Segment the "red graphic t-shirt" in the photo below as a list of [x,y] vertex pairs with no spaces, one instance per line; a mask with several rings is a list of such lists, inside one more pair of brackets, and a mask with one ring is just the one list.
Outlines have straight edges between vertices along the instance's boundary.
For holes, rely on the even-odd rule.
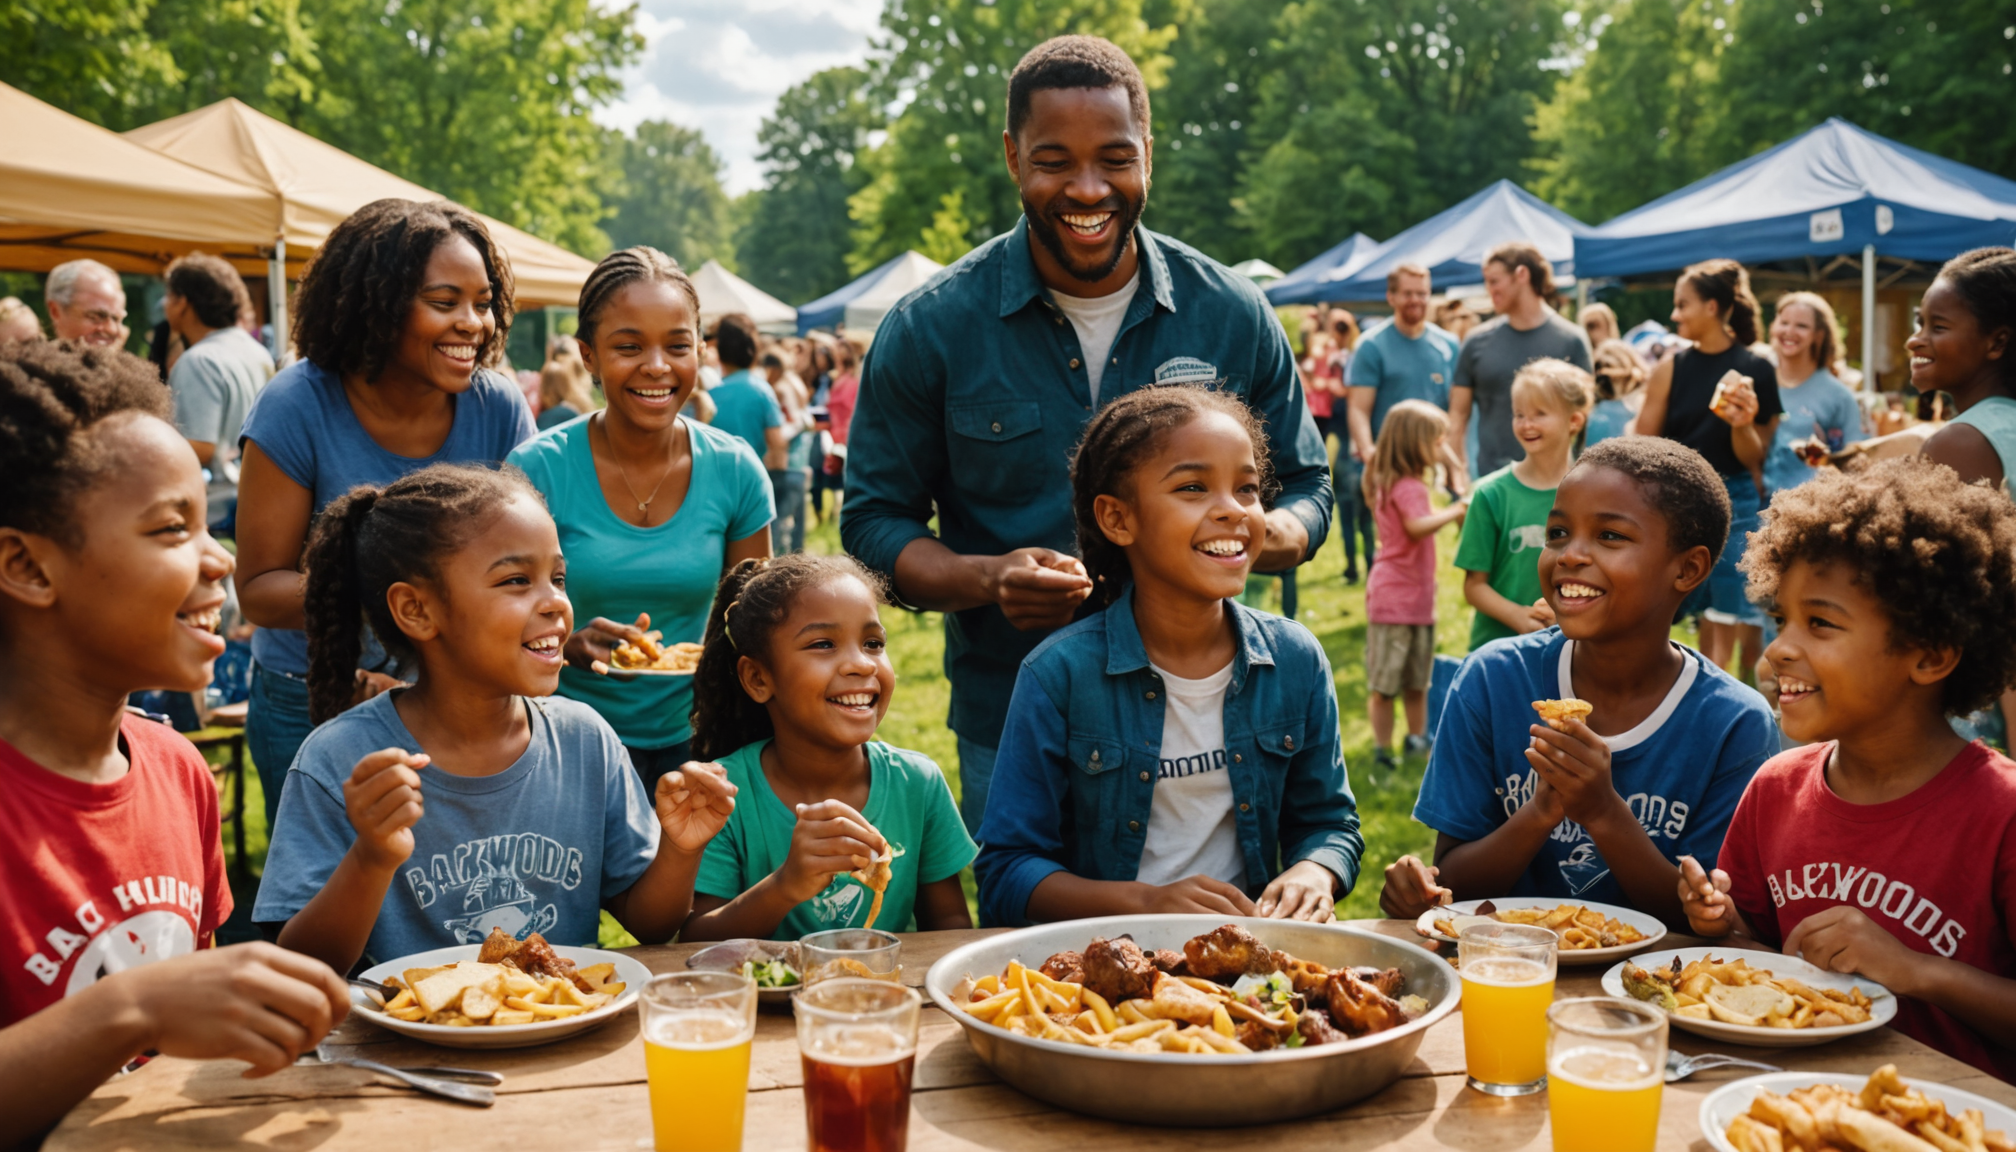
[[0,1020],[0,1026],[11,1025],[108,974],[205,948],[232,906],[220,842],[217,791],[207,766],[187,739],[166,726],[129,714],[121,722],[121,739],[131,767],[124,777],[107,784],[86,784],[48,771],[0,740],[0,857]]
[[[2016,978],[2016,948],[2010,933],[2016,922],[2016,763],[1977,742],[1970,745],[1929,782],[1900,799],[1873,805],[1852,804],[1830,791],[1823,774],[1834,747],[1831,742],[1792,749],[1764,763],[1745,791],[1726,834],[1719,865],[1730,874],[1734,902],[1763,941],[1778,945],[1807,917],[1838,905],[1852,905],[1917,952],[1953,959],[2004,978]],[[1916,1039],[2007,1081],[2016,1080],[2016,1053],[1991,1042],[1960,1019],[1923,1001],[1901,996],[1894,1026]]]

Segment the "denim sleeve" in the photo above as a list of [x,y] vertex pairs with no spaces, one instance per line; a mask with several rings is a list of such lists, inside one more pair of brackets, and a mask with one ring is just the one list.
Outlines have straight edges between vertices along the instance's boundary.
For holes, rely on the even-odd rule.
[[1523,757],[1524,744],[1500,754],[1493,746],[1489,702],[1477,659],[1472,658],[1460,669],[1449,691],[1413,814],[1414,820],[1463,842],[1479,840],[1502,825],[1504,817],[1490,811],[1498,801],[1493,765],[1502,762],[1522,774],[1529,771]]
[[1012,694],[980,834],[981,852],[974,865],[983,927],[1027,926],[1027,901],[1039,883],[1053,873],[1065,870],[1064,805],[1068,802],[1071,765],[1066,754],[1066,723],[1053,700],[1025,663]]
[[894,579],[896,559],[911,541],[931,535],[928,523],[934,513],[933,495],[942,485],[947,460],[942,395],[933,396],[918,367],[908,315],[899,311],[889,315],[867,360],[848,434],[848,473],[841,523],[842,547],[869,567]]
[[1334,503],[1327,450],[1308,411],[1293,352],[1281,325],[1269,310],[1260,307],[1257,319],[1261,332],[1249,397],[1250,405],[1265,423],[1280,491],[1274,506],[1288,511],[1304,524],[1309,540],[1304,560],[1314,557],[1327,537]]
[[[1354,889],[1364,848],[1359,819],[1339,741],[1339,718],[1333,675],[1327,660],[1319,651],[1317,675],[1327,691],[1312,692],[1304,747],[1291,760],[1282,801],[1280,832],[1283,865],[1309,859],[1336,874],[1342,882],[1339,898]],[[1314,739],[1316,733],[1326,734],[1327,739]]]

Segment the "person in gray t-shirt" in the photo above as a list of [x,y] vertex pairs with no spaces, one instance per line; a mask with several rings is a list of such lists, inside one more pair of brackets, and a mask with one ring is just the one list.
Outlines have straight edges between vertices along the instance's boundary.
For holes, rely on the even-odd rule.
[[1484,276],[1496,317],[1469,334],[1458,355],[1450,396],[1451,428],[1448,442],[1462,453],[1474,402],[1479,445],[1471,473],[1484,476],[1524,457],[1512,428],[1510,396],[1512,380],[1520,369],[1537,358],[1559,358],[1591,371],[1592,357],[1582,328],[1560,316],[1546,302],[1555,293],[1551,263],[1531,244],[1515,242],[1496,246],[1485,259]]
[[243,421],[258,391],[275,373],[272,356],[238,324],[241,306],[249,299],[237,271],[220,258],[198,253],[178,259],[167,270],[166,320],[188,349],[175,362],[167,380],[174,399],[175,423],[209,473],[208,520],[213,526],[225,520],[235,509],[239,471],[239,437]]

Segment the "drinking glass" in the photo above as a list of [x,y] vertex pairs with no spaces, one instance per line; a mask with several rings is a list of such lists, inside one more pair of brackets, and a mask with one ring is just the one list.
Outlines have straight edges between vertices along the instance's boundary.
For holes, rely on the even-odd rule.
[[1530,925],[1486,923],[1466,926],[1458,937],[1459,964],[1462,983],[1462,1017],[1469,1087],[1492,1096],[1532,1095],[1546,1088],[1546,1011],[1553,1000],[1559,937],[1550,930]]
[[867,978],[893,982],[900,981],[900,937],[887,931],[861,928],[850,928],[818,932],[801,937],[800,944],[803,983],[808,986],[824,979],[839,977]]
[[889,980],[834,976],[799,990],[793,998],[803,1071],[809,1152],[904,1152],[921,1001],[917,991]]
[[1668,1020],[1663,1012],[1643,1002],[1604,997],[1562,1000],[1548,1008],[1547,1070],[1554,1152],[1653,1152],[1656,1140],[1668,1038]]
[[740,1150],[758,996],[754,981],[738,972],[692,971],[657,976],[646,985],[640,996],[641,1032],[643,1037],[656,1152],[736,1152]]

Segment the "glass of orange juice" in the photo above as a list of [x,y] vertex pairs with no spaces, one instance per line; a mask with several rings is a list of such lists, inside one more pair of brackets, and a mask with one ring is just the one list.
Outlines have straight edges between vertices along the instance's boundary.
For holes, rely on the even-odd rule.
[[1553,1001],[1559,936],[1550,930],[1531,925],[1485,923],[1466,926],[1458,937],[1463,1027],[1469,1087],[1493,1096],[1530,1095],[1546,1088],[1546,1011]]
[[693,971],[657,976],[646,985],[639,999],[656,1152],[736,1152],[740,1150],[758,996],[754,980],[737,972]]
[[1563,1000],[1548,1008],[1547,1069],[1550,1113],[1554,1152],[1653,1152],[1657,1133],[1668,1038],[1668,1021],[1663,1012],[1643,1002],[1604,997]]

